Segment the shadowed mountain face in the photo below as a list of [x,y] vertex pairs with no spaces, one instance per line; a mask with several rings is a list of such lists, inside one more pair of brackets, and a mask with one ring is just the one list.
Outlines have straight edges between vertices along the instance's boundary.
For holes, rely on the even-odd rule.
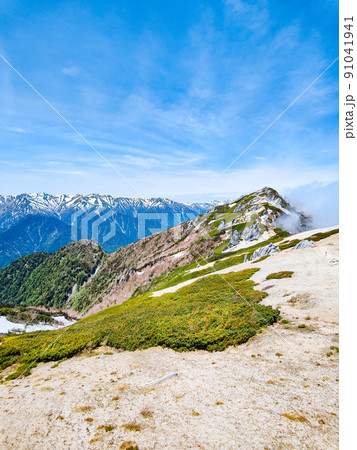
[[55,218],[41,215],[28,215],[0,235],[0,267],[5,267],[14,260],[24,255],[28,255],[37,252],[54,252],[61,247],[70,243],[71,231],[69,225]]
[[0,196],[0,268],[5,266],[21,256],[39,251],[54,252],[64,245],[83,239],[90,239],[100,244],[106,252],[113,252],[119,248],[136,241],[141,238],[191,219],[218,203],[189,204],[174,202],[168,199],[135,199],[93,194],[89,195],[76,195],[22,194],[17,196]]

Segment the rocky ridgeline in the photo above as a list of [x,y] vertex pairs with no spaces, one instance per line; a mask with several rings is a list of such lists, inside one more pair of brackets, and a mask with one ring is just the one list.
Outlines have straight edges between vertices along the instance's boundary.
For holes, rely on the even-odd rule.
[[[294,208],[273,189],[267,187],[253,193],[241,197],[231,204],[217,207],[213,212],[207,212],[204,216],[211,227],[216,228],[216,232],[221,234],[225,233],[231,236],[229,241],[222,251],[234,251],[236,247],[245,243],[258,240],[264,233],[269,234],[275,227],[279,226],[284,229],[284,222],[287,224],[293,224],[294,232],[299,232],[305,230],[309,222],[309,217]],[[198,218],[190,223],[190,227],[200,225],[200,219]]]

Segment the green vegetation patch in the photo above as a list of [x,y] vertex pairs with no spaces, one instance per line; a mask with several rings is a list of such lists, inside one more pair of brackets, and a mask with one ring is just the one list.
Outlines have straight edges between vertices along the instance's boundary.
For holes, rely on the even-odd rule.
[[59,308],[67,306],[67,301],[72,292],[74,286],[80,287],[94,272],[104,255],[103,250],[98,246],[86,241],[80,241],[61,248],[55,254],[41,253],[36,253],[32,255],[22,257],[12,263],[7,267],[0,270],[0,305],[13,306],[51,306]]
[[109,308],[82,320],[67,328],[65,333],[61,330],[31,333],[24,335],[3,338],[0,348],[0,370],[18,362],[21,366],[9,378],[16,378],[28,367],[42,361],[55,361],[70,357],[85,349],[92,349],[104,342],[109,346],[125,350],[143,349],[156,346],[168,347],[180,351],[200,349],[211,351],[221,351],[231,345],[237,345],[245,342],[262,328],[280,319],[279,311],[259,303],[268,293],[254,290],[255,283],[249,279],[259,268],[221,275],[213,275],[202,279],[173,293],[163,295],[159,297],[150,297],[148,293],[140,297],[131,299],[121,305]]
[[272,255],[266,255],[256,260],[252,261],[252,263],[257,263],[263,261],[269,257],[270,256]]
[[274,229],[274,233],[275,232],[277,236],[282,237],[288,237],[292,234],[278,227],[275,227]]
[[[180,273],[173,277],[168,281],[160,285],[160,290],[170,287],[174,286],[181,283],[189,280],[194,279],[215,271],[212,267],[208,267],[208,268],[187,273]],[[187,266],[184,266],[185,272],[187,271]]]
[[302,241],[299,239],[294,239],[288,242],[284,243],[283,242],[280,246],[279,244],[279,249],[282,251],[286,249],[294,247],[299,243]]
[[243,263],[245,254],[235,256],[219,261],[216,262],[213,267],[215,272],[216,271],[223,270],[223,269]]
[[279,271],[281,272],[272,273],[267,276],[266,279],[278,279],[287,278],[291,278],[294,273],[293,271]]
[[308,239],[313,241],[316,242],[317,242],[332,235],[339,233],[339,229],[335,229],[327,232],[321,232],[316,234],[309,238]]

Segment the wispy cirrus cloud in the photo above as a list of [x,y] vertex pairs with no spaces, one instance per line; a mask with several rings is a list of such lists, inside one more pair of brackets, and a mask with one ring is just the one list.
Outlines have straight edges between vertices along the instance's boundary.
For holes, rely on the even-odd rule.
[[79,75],[81,71],[79,67],[75,66],[71,66],[69,67],[64,67],[61,72],[62,72],[62,74],[72,77],[75,77]]
[[[172,2],[163,10],[154,5],[138,14],[131,1],[111,3],[110,13],[95,1],[81,12],[81,27],[78,29],[77,10],[70,3],[53,5],[45,11],[39,11],[21,23],[16,20],[16,11],[8,15],[4,31],[0,31],[1,46],[15,66],[116,169],[125,171],[131,183],[150,195],[185,197],[202,192],[213,178],[243,151],[331,61],[337,48],[334,32],[336,4],[325,8],[324,20],[317,29],[315,24],[325,3],[321,1],[305,3],[304,13],[287,2],[230,0],[198,4],[190,1]],[[7,67],[0,65],[0,112],[1,130],[0,157],[22,161],[27,171],[15,167],[6,174],[1,173],[1,191],[15,192],[21,185],[21,191],[61,191],[61,186],[74,192],[99,190],[117,194],[135,195],[88,145],[77,135]],[[333,67],[278,123],[274,125],[207,195],[229,196],[244,186],[270,184],[276,178],[280,187],[301,183],[319,183],[328,178],[326,168],[337,164],[337,148],[338,72]],[[294,175],[284,160],[293,156],[291,164],[301,172]],[[32,130],[28,134],[19,130]]]
[[30,133],[34,133],[33,132],[32,130],[19,127],[6,126],[4,127],[0,127],[0,129],[16,133],[26,134]]
[[227,14],[231,16],[233,20],[245,25],[249,29],[259,34],[260,35],[266,33],[270,25],[269,8],[269,2],[266,0],[224,0],[227,7]]

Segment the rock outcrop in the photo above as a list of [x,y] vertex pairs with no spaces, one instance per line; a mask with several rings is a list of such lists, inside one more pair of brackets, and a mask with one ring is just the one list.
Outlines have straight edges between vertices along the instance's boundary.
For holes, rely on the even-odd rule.
[[232,235],[231,239],[228,245],[228,247],[232,247],[236,245],[240,242],[240,232],[239,234],[237,230],[235,230]]
[[280,249],[277,247],[272,243],[270,243],[270,244],[264,247],[258,248],[260,249],[255,250],[251,258],[250,257],[250,261],[266,256],[269,256],[276,253],[280,252]]
[[302,240],[291,249],[293,250],[300,249],[304,249],[314,247],[315,245],[313,241],[307,240]]
[[253,225],[244,229],[244,230],[241,234],[240,238],[245,241],[250,241],[258,239],[260,237],[260,233],[261,233],[259,225],[257,223]]

